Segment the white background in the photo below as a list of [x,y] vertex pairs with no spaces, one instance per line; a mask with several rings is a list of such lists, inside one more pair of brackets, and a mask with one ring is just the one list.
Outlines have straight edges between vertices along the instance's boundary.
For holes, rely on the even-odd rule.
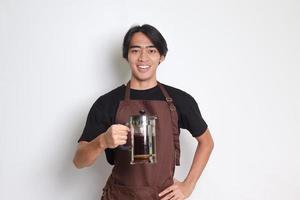
[[[121,58],[121,44],[124,35],[131,25],[148,23],[157,27],[168,41],[169,51],[165,62],[160,65],[157,78],[162,82],[185,90],[195,98],[214,138],[215,146],[212,156],[190,199],[195,200],[300,200],[300,161],[299,157],[300,82],[300,4],[298,0],[248,0],[175,1],[171,0],[158,1],[93,0],[89,1],[69,0],[0,0],[0,110],[0,186],[1,200],[23,199],[64,200],[99,200],[102,188],[111,170],[104,157],[100,157],[94,166],[80,170],[75,169],[71,162],[90,107],[99,96],[126,82],[129,77],[129,69],[126,62]],[[182,166],[176,169],[176,177],[182,180],[187,174],[196,145],[195,141],[187,131],[181,131],[182,152]]]

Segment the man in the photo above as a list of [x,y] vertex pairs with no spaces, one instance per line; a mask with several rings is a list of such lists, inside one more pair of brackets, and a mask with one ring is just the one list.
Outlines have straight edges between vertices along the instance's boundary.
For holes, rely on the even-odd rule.
[[[124,38],[123,45],[123,56],[129,63],[131,70],[131,78],[127,85],[123,85],[100,97],[93,105],[91,109],[73,161],[77,168],[81,168],[92,165],[101,154],[105,151],[108,162],[114,166],[112,172],[103,191],[102,200],[129,199],[147,199],[178,200],[185,199],[190,196],[208,160],[213,148],[213,141],[206,124],[201,115],[197,104],[192,96],[176,88],[159,83],[156,78],[156,73],[158,65],[164,61],[168,50],[166,42],[162,35],[157,29],[150,25],[146,24],[142,26],[135,26],[129,29]],[[129,128],[124,125],[129,116],[139,114],[135,112],[141,109],[145,110],[158,117],[156,134],[157,136],[157,164],[142,164],[130,165],[127,158],[127,153],[117,146],[126,144]],[[182,182],[173,179],[175,164],[179,165],[180,152],[179,141],[179,132],[180,128],[188,129],[198,142],[198,145],[194,155],[193,163],[187,176]]]

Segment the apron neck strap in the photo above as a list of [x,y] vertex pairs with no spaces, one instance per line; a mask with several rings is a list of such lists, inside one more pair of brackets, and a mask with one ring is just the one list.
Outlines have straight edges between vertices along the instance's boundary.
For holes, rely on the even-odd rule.
[[125,95],[125,100],[130,100],[130,82],[129,80],[126,86]]
[[162,92],[167,102],[169,101],[167,100],[172,101],[172,99],[168,93],[165,88],[162,84],[158,82],[158,85]]

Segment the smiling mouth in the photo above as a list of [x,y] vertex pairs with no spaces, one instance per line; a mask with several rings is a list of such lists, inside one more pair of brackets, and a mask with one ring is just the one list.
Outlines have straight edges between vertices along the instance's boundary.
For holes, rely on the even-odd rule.
[[145,73],[149,71],[150,67],[149,65],[137,65],[137,70],[142,73]]
[[148,65],[138,65],[138,68],[145,69],[147,69],[151,67]]

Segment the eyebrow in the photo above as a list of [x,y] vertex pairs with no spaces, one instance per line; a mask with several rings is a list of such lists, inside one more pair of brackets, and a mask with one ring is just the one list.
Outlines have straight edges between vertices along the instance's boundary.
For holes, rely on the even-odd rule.
[[[132,45],[128,48],[132,49],[130,48],[142,48],[142,46],[136,45]],[[147,48],[157,48],[153,45],[148,45],[150,46],[144,46]]]

